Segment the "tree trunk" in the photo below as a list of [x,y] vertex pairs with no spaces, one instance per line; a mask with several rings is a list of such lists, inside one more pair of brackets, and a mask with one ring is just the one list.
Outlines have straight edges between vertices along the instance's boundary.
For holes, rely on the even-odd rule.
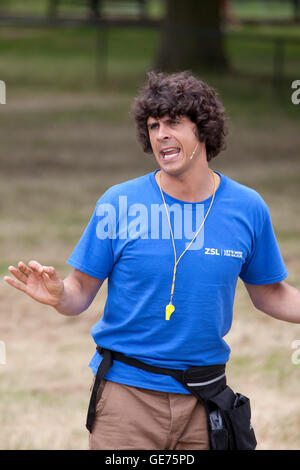
[[300,20],[300,1],[298,0],[292,0],[293,8],[293,13],[294,21],[297,22]]
[[199,0],[166,0],[166,16],[162,27],[161,38],[157,55],[155,62],[155,68],[164,71],[171,71],[190,70],[196,72],[200,71],[204,69],[213,71],[217,71],[227,69],[228,64],[225,52],[222,30],[222,0],[211,0],[207,2]]

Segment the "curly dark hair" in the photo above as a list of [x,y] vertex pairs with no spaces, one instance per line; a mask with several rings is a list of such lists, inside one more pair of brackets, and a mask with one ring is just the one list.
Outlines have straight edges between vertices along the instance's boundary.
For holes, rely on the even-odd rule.
[[219,154],[220,151],[225,149],[225,137],[227,133],[227,120],[224,108],[221,102],[217,99],[217,95],[216,91],[187,71],[171,74],[152,72],[147,73],[148,80],[142,89],[138,97],[135,98],[132,104],[131,113],[136,122],[137,134],[138,139],[142,145],[144,152],[148,153],[152,153],[152,148],[150,142],[147,125],[147,121],[149,117],[158,118],[168,115],[173,119],[180,116],[187,116],[197,125],[198,137],[201,142],[205,142],[208,161]]

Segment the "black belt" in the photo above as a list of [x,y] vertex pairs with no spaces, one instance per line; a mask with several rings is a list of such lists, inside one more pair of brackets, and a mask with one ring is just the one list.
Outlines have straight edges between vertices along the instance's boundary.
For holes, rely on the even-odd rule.
[[225,365],[223,364],[208,366],[191,367],[185,370],[170,369],[153,366],[145,363],[133,358],[128,357],[118,352],[102,348],[98,346],[97,350],[103,357],[97,371],[88,409],[86,427],[91,433],[96,412],[97,393],[102,380],[112,366],[114,360],[116,360],[152,373],[171,376],[181,383],[188,391],[202,401],[220,391],[226,387]]

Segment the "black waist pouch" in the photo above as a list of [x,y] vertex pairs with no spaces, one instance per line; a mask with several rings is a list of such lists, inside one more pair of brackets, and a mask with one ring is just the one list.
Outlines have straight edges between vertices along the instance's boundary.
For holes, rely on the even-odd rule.
[[91,433],[96,410],[96,399],[97,391],[101,381],[112,365],[113,360],[117,360],[149,372],[154,373],[172,376],[177,380],[202,403],[206,411],[211,450],[254,450],[257,444],[254,432],[251,423],[251,416],[250,403],[248,398],[238,393],[234,393],[231,388],[226,385],[225,364],[221,364],[209,366],[194,366],[184,370],[165,369],[146,364],[135,359],[127,357],[120,353],[102,348],[98,346],[97,351],[104,357],[98,369],[95,382],[92,393],[87,418],[87,428]]
[[198,381],[197,372],[197,368],[191,368],[186,370],[184,377],[184,384],[191,392],[195,396],[202,402],[206,409],[208,426],[210,437],[210,445],[212,450],[255,450],[257,443],[255,434],[251,424],[251,411],[249,398],[239,393],[235,393],[226,383],[225,371],[220,370],[218,374],[214,374],[213,378],[208,377],[203,382],[203,375]]
[[[234,393],[231,388],[227,386],[225,389],[215,396],[210,398],[208,402],[208,406],[211,411],[209,413],[211,424],[211,433],[214,444],[217,448],[221,445],[220,436],[222,441],[226,435],[227,442],[227,449],[232,450],[255,450],[257,443],[254,431],[251,422],[251,411],[249,398],[239,393]],[[216,422],[215,417],[217,413],[219,420]]]

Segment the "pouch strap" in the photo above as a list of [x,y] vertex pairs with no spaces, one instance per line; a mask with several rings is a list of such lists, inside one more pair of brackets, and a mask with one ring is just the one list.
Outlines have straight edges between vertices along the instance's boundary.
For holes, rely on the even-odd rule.
[[103,350],[102,354],[103,358],[98,368],[94,384],[91,395],[87,416],[86,424],[86,428],[92,433],[92,429],[94,420],[96,412],[97,394],[100,384],[102,380],[112,366],[113,362],[112,354],[110,350]]
[[[90,400],[87,417],[86,426],[91,433],[96,412],[97,394],[101,381],[112,366],[114,360],[115,360],[151,373],[170,376],[174,378],[184,386],[190,393],[195,394],[195,387],[193,382],[195,382],[198,387],[202,385],[208,385],[206,382],[212,383],[221,378],[219,373],[223,373],[225,369],[225,365],[209,366],[201,366],[197,367],[193,366],[184,370],[163,368],[144,363],[134,358],[126,356],[121,353],[113,351],[97,346],[97,350],[103,357],[97,372]],[[199,379],[199,373],[202,384],[196,383]]]
[[[121,362],[126,364],[143,370],[152,373],[171,376],[183,384],[184,380],[184,376],[185,370],[180,370],[163,368],[144,363],[134,358],[126,356],[120,352],[110,351],[113,359],[114,360]],[[102,356],[107,350],[98,346],[97,350]]]

